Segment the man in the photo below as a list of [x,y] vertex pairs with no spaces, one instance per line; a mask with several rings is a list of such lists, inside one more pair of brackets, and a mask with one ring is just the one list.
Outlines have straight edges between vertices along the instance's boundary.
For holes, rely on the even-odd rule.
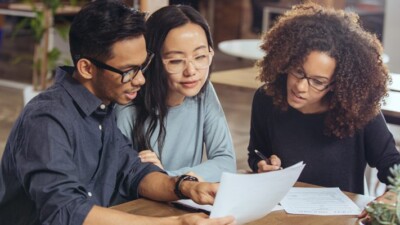
[[186,176],[178,178],[169,177],[156,166],[141,162],[131,145],[117,128],[113,109],[114,103],[126,104],[135,98],[138,91],[145,81],[142,73],[150,62],[153,55],[146,51],[144,36],[144,15],[130,9],[115,1],[96,1],[87,5],[76,16],[70,29],[70,46],[75,68],[63,67],[57,71],[56,84],[32,100],[24,109],[11,132],[1,163],[0,176],[0,220],[2,225],[37,224],[86,224],[119,224],[234,224],[233,217],[209,219],[203,214],[190,214],[178,217],[155,218],[122,213],[106,207],[138,198],[139,196],[161,201],[169,201],[188,196],[198,203],[212,203],[218,186],[214,184],[191,181],[194,177]]

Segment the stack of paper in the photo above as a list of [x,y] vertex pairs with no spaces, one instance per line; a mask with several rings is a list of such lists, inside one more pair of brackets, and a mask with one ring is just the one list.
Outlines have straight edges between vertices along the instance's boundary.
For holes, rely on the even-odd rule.
[[292,187],[297,180],[305,165],[301,162],[285,169],[267,173],[249,174],[239,174],[223,173],[221,179],[220,186],[209,218],[213,218],[231,215],[235,217],[238,224],[246,223],[260,218],[268,214],[283,198]]
[[[210,218],[215,218],[230,215],[234,216],[238,224],[246,223],[263,217],[272,211],[284,209],[287,213],[296,214],[323,215],[358,215],[362,212],[360,208],[338,188],[300,188],[292,187],[298,178],[305,165],[301,162],[282,170],[265,173],[253,174],[239,174],[223,173],[219,189],[213,206],[209,205],[200,205],[190,200],[180,200],[175,203],[182,204],[192,209],[201,209],[202,212],[211,212]],[[281,205],[277,205],[280,201]]]
[[361,209],[349,198],[338,188],[292,188],[284,198],[281,202],[281,204],[287,213],[296,214],[323,215],[358,215],[361,213]]

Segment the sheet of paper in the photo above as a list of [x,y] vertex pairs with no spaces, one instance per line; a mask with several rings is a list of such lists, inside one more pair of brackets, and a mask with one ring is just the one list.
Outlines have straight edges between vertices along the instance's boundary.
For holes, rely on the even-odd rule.
[[223,173],[221,178],[219,190],[218,190],[210,216],[210,218],[214,218],[231,215],[235,217],[238,224],[246,223],[260,218],[266,215],[282,200],[285,195],[291,188],[297,180],[305,165],[301,162],[285,169],[267,173],[249,174],[239,174]]
[[284,198],[281,202],[281,204],[287,213],[296,214],[321,215],[358,215],[361,213],[361,209],[349,198],[338,188],[292,188]]

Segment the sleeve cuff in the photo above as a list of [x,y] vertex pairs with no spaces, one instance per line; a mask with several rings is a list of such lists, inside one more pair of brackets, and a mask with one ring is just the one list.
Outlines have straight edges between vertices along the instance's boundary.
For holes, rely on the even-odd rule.
[[71,224],[83,224],[83,223],[86,218],[88,214],[95,204],[91,201],[90,201],[85,202],[85,203],[74,208],[74,213],[72,213]]

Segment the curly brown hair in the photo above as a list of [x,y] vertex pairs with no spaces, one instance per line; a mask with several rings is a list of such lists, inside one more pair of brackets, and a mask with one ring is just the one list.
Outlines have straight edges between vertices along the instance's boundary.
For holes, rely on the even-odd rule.
[[274,25],[262,38],[263,42],[261,47],[267,54],[256,64],[260,70],[258,78],[265,83],[264,88],[266,94],[273,97],[273,102],[276,107],[284,111],[288,109],[286,86],[288,71],[304,64],[307,56],[313,51],[323,52],[336,60],[336,66],[333,77],[336,83],[332,86],[332,90],[325,95],[323,101],[329,102],[329,108],[325,120],[325,133],[340,138],[352,136],[358,130],[362,128],[379,113],[381,99],[387,95],[387,84],[390,78],[386,67],[383,63],[381,56],[383,51],[381,44],[376,36],[364,30],[360,25],[358,15],[324,7],[313,3],[308,3],[295,6],[280,17]]

